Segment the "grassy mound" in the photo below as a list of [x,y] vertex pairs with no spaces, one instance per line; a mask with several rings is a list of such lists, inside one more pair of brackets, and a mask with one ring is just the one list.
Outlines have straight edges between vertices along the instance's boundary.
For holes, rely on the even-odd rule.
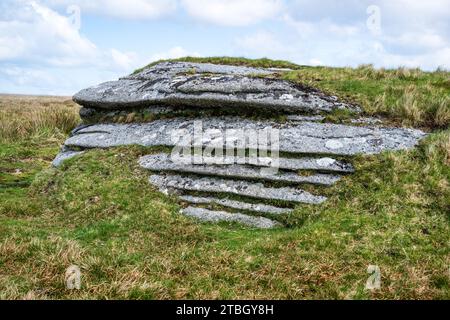
[[[331,92],[340,92],[342,97],[367,102],[366,108],[378,108],[371,103],[381,94],[386,94],[384,113],[395,122],[423,125],[434,131],[414,150],[357,158],[354,164],[358,172],[325,191],[330,200],[319,206],[299,205],[293,214],[284,218],[287,229],[253,230],[234,224],[199,224],[178,214],[180,208],[174,199],[158,192],[147,183],[148,173],[138,167],[136,159],[141,155],[156,151],[137,147],[90,151],[67,162],[58,170],[49,167],[68,131],[80,120],[77,116],[78,107],[65,99],[29,97],[0,97],[0,298],[57,298],[128,298],[151,299],[186,298],[260,298],[449,299],[450,283],[448,270],[450,251],[448,236],[450,232],[450,138],[449,121],[428,109],[430,100],[443,98],[448,90],[448,73],[422,73],[407,77],[400,75],[407,70],[377,71],[370,67],[355,69],[303,68],[279,76],[314,85]],[[71,264],[79,265],[82,273],[82,289],[77,291],[66,290],[63,275]],[[408,86],[418,94],[415,105],[422,115],[418,123],[401,112]],[[381,272],[381,289],[365,290],[368,265],[377,265]],[[438,117],[444,122],[437,126]]]

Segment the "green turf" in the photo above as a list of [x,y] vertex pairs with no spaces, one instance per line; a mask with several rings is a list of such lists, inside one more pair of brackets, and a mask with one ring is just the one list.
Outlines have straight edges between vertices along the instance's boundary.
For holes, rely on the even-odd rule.
[[[50,163],[65,138],[57,124],[54,132],[35,133],[16,139],[3,139],[0,146],[0,298],[55,299],[190,299],[194,298],[327,299],[450,299],[450,293],[450,131],[447,122],[438,126],[434,121],[421,123],[432,133],[413,150],[357,158],[353,161],[358,172],[347,176],[333,187],[323,190],[330,199],[320,206],[298,205],[293,214],[280,219],[287,227],[271,230],[254,230],[235,224],[200,224],[179,214],[180,206],[174,198],[157,192],[147,181],[149,173],[139,167],[136,160],[142,155],[161,150],[136,147],[93,150],[69,160],[59,169],[50,168]],[[358,97],[370,101],[383,91],[378,86],[413,86],[413,90],[435,90],[436,100],[449,89],[438,73],[406,76],[406,71],[384,71],[385,79],[371,80],[377,73],[358,78],[363,71],[305,67],[280,76],[311,84],[328,91],[347,92],[349,100]],[[79,265],[82,273],[82,289],[73,291],[65,289],[64,273],[71,264]],[[365,289],[368,265],[377,265],[381,271],[381,288],[373,291]],[[404,122],[393,110],[385,113],[393,122]],[[418,109],[426,110],[425,96],[419,95]],[[422,88],[421,77],[430,77]],[[429,83],[440,82],[430,89]],[[303,70],[311,75],[299,75]]]

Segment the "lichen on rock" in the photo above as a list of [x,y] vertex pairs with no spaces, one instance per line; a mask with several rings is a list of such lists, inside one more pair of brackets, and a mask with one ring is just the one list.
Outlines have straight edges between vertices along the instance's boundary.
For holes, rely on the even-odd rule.
[[[221,155],[187,154],[184,163],[174,162],[167,153],[145,155],[139,159],[140,166],[152,172],[148,181],[162,192],[179,195],[183,205],[182,214],[209,222],[229,221],[259,228],[273,228],[281,225],[275,220],[254,216],[268,214],[275,217],[291,213],[295,205],[319,205],[328,199],[322,193],[324,188],[339,182],[343,175],[353,173],[352,157],[413,148],[426,134],[419,130],[402,128],[386,127],[382,119],[365,117],[358,106],[343,102],[316,89],[271,77],[278,70],[186,62],[162,62],[120,79],[82,90],[73,97],[82,107],[80,113],[84,123],[73,131],[52,165],[59,166],[65,160],[92,148],[108,148],[129,145],[179,147],[190,150],[196,148],[203,151],[211,147],[212,138],[203,133],[209,131],[222,135],[222,139],[214,139],[214,150],[223,151],[223,162],[215,163]],[[248,136],[244,138],[243,144],[227,145],[227,132],[258,132],[269,129],[277,133],[276,151],[258,144],[257,161],[248,155],[253,147]],[[348,115],[345,124],[332,122],[332,117],[341,112]],[[182,140],[173,139],[182,130]],[[196,123],[202,123],[199,137]],[[230,149],[238,153],[231,156],[227,153]],[[271,173],[267,168],[277,169]]]

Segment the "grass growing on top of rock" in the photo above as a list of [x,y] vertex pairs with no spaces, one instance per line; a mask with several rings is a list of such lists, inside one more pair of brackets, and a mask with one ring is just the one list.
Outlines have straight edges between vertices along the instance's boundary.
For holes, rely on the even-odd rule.
[[[250,298],[446,299],[450,298],[449,264],[450,260],[450,132],[447,119],[440,126],[429,121],[416,123],[435,130],[414,150],[357,158],[354,164],[358,171],[326,191],[330,200],[319,206],[302,205],[283,220],[288,229],[255,230],[232,224],[200,224],[179,214],[179,206],[174,198],[161,194],[148,184],[149,173],[139,167],[136,159],[152,150],[137,147],[90,151],[66,162],[59,170],[49,167],[68,131],[79,121],[76,115],[78,107],[62,99],[51,107],[46,99],[34,97],[29,99],[0,96],[0,169],[0,298],[58,299],[69,298],[127,298],[150,299],[187,298]],[[378,82],[369,76],[364,80],[362,69],[348,70],[349,74],[341,74],[347,69],[306,68],[280,75],[310,84],[331,92],[348,93],[348,98],[372,101],[378,94]],[[65,290],[64,273],[71,264],[79,265],[82,273],[82,290]],[[364,289],[368,276],[368,265],[378,265],[381,271],[381,289],[370,291]],[[410,78],[403,80],[392,74],[392,79],[384,78],[381,85],[411,86],[419,92],[428,86]],[[393,108],[387,115],[400,122],[413,125],[412,119],[398,113],[400,109]],[[29,110],[37,121],[15,121],[24,127],[17,131],[13,124],[15,119],[28,119],[23,110]],[[430,120],[432,113],[421,100],[415,104]],[[435,82],[449,76],[431,73],[426,81]],[[437,99],[448,90],[448,85],[433,93]],[[55,116],[60,108],[66,110],[63,116]]]
[[[236,65],[253,67],[274,68],[282,68],[293,69],[288,72],[280,72],[277,77],[319,89],[331,95],[335,95],[345,101],[360,105],[366,115],[388,117],[393,123],[408,126],[420,127],[428,129],[441,128],[448,128],[450,121],[450,72],[439,69],[433,72],[426,72],[419,69],[403,68],[393,69],[375,68],[371,65],[363,65],[357,68],[338,68],[302,66],[285,61],[271,60],[266,58],[258,59],[235,58],[229,57],[211,57],[205,58],[186,57],[172,60],[162,60],[151,63],[147,67],[163,61],[180,61]],[[145,67],[135,71],[135,73],[142,71]],[[338,119],[346,115],[336,115]]]
[[244,66],[248,67],[271,68],[275,68],[290,69],[295,70],[300,68],[301,66],[288,61],[280,60],[273,60],[265,58],[255,59],[251,59],[239,57],[181,57],[183,58],[164,60],[160,60],[153,62],[142,68],[137,69],[132,73],[134,74],[138,73],[147,68],[162,62],[170,61],[175,62],[180,61],[184,62],[201,63],[223,64],[227,65]]

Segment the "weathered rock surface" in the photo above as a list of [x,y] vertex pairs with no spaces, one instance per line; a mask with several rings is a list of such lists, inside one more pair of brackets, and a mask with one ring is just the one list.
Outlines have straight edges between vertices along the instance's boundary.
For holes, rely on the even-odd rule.
[[59,167],[64,161],[74,157],[83,153],[83,151],[64,150],[58,154],[52,162],[52,166],[57,167]]
[[280,226],[280,223],[271,220],[263,217],[256,217],[243,214],[239,213],[231,213],[223,211],[214,211],[202,208],[192,207],[188,207],[181,210],[182,214],[198,219],[202,221],[211,222],[215,222],[215,223],[223,221],[232,222],[237,222],[247,226],[259,228],[264,229],[268,229]]
[[218,156],[199,156],[192,154],[187,156],[182,154],[176,154],[177,161],[181,163],[190,163],[210,165],[222,165],[239,164],[260,167],[271,167],[275,166],[280,169],[293,171],[306,170],[312,170],[328,172],[353,173],[354,169],[350,163],[327,157],[315,158],[311,157],[291,158],[279,157],[275,159],[269,156],[265,157],[259,156],[255,157],[234,155],[235,156],[229,156],[225,154],[220,157]]
[[286,118],[288,121],[299,122],[320,122],[324,120],[326,118],[323,116],[318,115],[316,116],[295,115],[287,115]]
[[353,173],[354,169],[352,165],[348,162],[342,161],[327,157],[316,158],[306,157],[301,158],[278,158],[278,166],[280,169],[291,170],[311,170],[326,171],[348,173]]
[[174,189],[189,191],[216,193],[225,193],[254,198],[270,200],[278,200],[292,202],[314,204],[319,204],[326,200],[326,197],[313,195],[303,190],[288,187],[278,188],[266,187],[261,183],[257,183],[240,180],[231,180],[209,177],[196,178],[177,175],[151,175],[149,179],[150,183],[156,186],[161,190]]
[[194,196],[186,195],[180,197],[180,200],[190,203],[195,204],[217,204],[226,207],[234,209],[244,210],[267,214],[274,214],[276,215],[289,213],[293,211],[292,209],[276,207],[274,206],[263,204],[255,204],[241,201],[231,200],[226,198],[204,197],[200,197]]
[[[105,148],[129,145],[178,147],[177,151],[189,149],[188,154],[175,161],[166,153],[143,156],[139,161],[142,167],[159,173],[150,175],[149,181],[161,191],[181,195],[180,200],[195,205],[209,207],[213,205],[260,214],[287,214],[293,210],[266,204],[275,201],[294,203],[321,204],[327,198],[292,187],[269,187],[269,181],[297,184],[332,185],[340,179],[339,173],[351,173],[355,170],[350,163],[339,158],[362,154],[371,154],[413,148],[426,134],[419,130],[383,127],[383,119],[362,117],[344,120],[349,125],[326,123],[335,110],[345,110],[356,115],[361,111],[359,107],[339,101],[337,97],[327,96],[318,90],[268,76],[281,70],[182,62],[163,62],[144,69],[135,74],[80,91],[73,99],[84,107],[79,112],[85,124],[75,129],[67,140],[61,152],[53,162],[54,167],[90,148]],[[190,206],[182,210],[183,214],[205,221],[232,221],[259,228],[272,228],[281,224],[266,218]],[[257,132],[275,130],[279,135],[279,143],[274,146],[254,145]],[[192,147],[205,152],[204,157],[189,155]],[[277,158],[277,151],[291,155]],[[245,198],[261,199],[261,204]],[[306,176],[294,171],[307,170]],[[320,190],[318,186],[307,186],[313,190]],[[255,158],[255,149],[259,149],[259,157]],[[231,195],[240,196],[234,201]]]
[[197,107],[238,108],[243,106],[264,109],[270,109],[282,112],[294,112],[305,111],[314,113],[325,112],[330,112],[337,109],[344,109],[359,112],[359,107],[339,102],[336,97],[327,96],[316,90],[300,86],[287,81],[257,77],[253,77],[274,73],[270,70],[244,67],[182,62],[163,62],[145,69],[139,73],[113,81],[107,82],[81,91],[74,96],[74,100],[82,106],[94,108],[113,109],[121,109],[141,107],[146,107],[150,105],[181,105]]
[[255,179],[271,181],[275,181],[293,183],[305,183],[325,185],[331,185],[339,181],[340,176],[328,174],[317,174],[305,176],[298,175],[297,173],[272,170],[265,170],[262,168],[237,164],[230,164],[225,166],[215,165],[192,164],[172,161],[170,155],[163,153],[145,156],[140,158],[139,163],[143,168],[154,171],[162,171],[192,173],[201,175],[216,176],[243,179]]
[[[269,128],[279,129],[279,148],[280,152],[315,154],[351,155],[360,154],[375,154],[387,150],[401,150],[413,147],[426,134],[419,130],[399,128],[367,127],[361,127],[324,123],[302,122],[297,124],[287,123],[279,123],[271,121],[258,121],[236,117],[197,118],[196,120],[202,121],[203,130],[225,130],[229,129],[242,130],[261,130]],[[145,146],[174,146],[173,136],[179,136],[180,129],[187,130],[183,138],[193,136],[194,130],[194,120],[185,118],[176,118],[174,119],[163,119],[148,123],[136,124],[100,124],[88,126],[75,131],[73,136],[66,140],[65,145],[69,147],[92,148],[105,148],[133,144]],[[206,147],[211,145],[211,137],[203,134],[202,141],[196,141]],[[187,146],[192,145],[193,140],[187,141],[183,142]],[[233,135],[231,134],[227,139],[233,139]]]
[[374,125],[378,125],[383,123],[383,121],[381,119],[373,117],[362,117],[360,118],[352,119],[351,118],[350,123],[357,124]]

